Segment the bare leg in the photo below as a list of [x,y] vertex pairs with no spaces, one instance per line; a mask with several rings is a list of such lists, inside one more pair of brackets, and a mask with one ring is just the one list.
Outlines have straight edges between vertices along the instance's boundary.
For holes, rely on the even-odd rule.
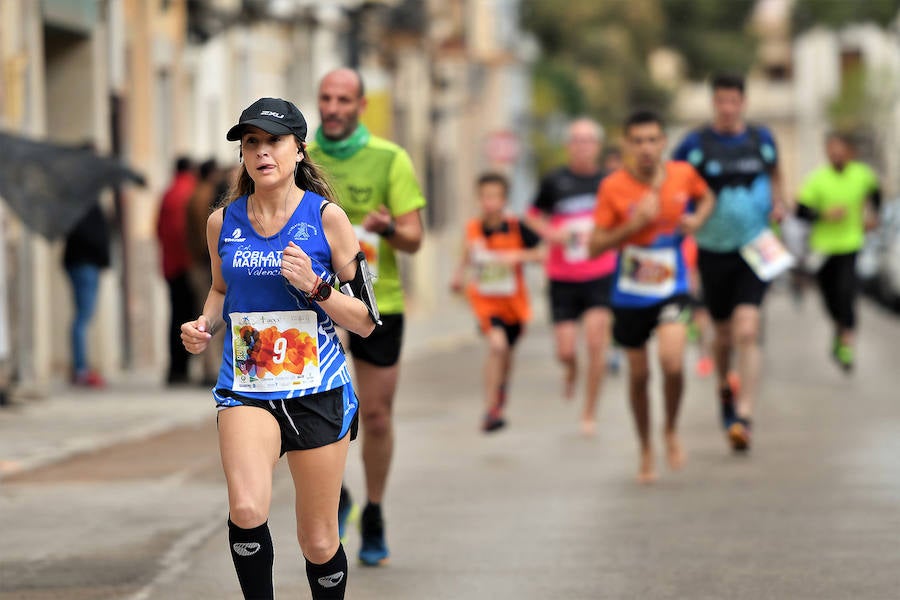
[[761,367],[761,351],[758,343],[760,323],[760,313],[758,307],[751,305],[739,305],[732,316],[734,343],[737,351],[738,373],[740,377],[741,385],[740,394],[737,400],[737,415],[744,418],[751,418],[758,390]]
[[672,469],[677,470],[683,468],[685,461],[685,455],[679,438],[677,434],[677,423],[683,392],[683,364],[687,333],[686,327],[681,323],[666,323],[659,326],[657,330],[657,337],[659,349],[659,357],[664,379],[665,412],[666,412],[664,431],[668,464]]
[[655,464],[650,433],[650,422],[648,388],[649,378],[649,370],[646,347],[636,349],[632,348],[626,349],[629,366],[629,395],[636,431],[638,435],[640,450],[640,464],[637,478],[639,483],[650,483],[656,480]]
[[[281,432],[276,420],[271,414],[259,407],[237,406],[220,411],[218,417],[218,428],[220,452],[228,490],[229,517],[228,540],[236,574],[245,597],[270,597],[273,588],[272,571],[274,552],[267,524],[272,496],[272,471],[280,455]],[[257,549],[251,554],[243,553],[240,548],[246,544],[254,545]]]
[[510,366],[510,350],[504,330],[499,327],[492,327],[485,335],[488,342],[488,350],[484,368],[484,384],[485,412],[489,414],[499,409],[499,405],[501,386],[506,383]]
[[267,522],[272,490],[272,471],[279,457],[281,444],[281,433],[275,418],[264,410],[254,407],[238,406],[222,410],[218,415],[218,432],[221,458],[227,484],[230,518],[234,524],[243,529],[252,529]]
[[582,416],[582,432],[586,435],[594,435],[596,426],[595,424],[597,408],[597,403],[601,390],[606,368],[605,358],[610,339],[611,314],[607,308],[594,308],[585,312],[583,320],[589,358],[584,410]]
[[554,333],[556,344],[557,358],[564,368],[563,389],[563,398],[570,401],[574,396],[577,374],[576,342],[577,334],[577,321],[563,321],[554,324]]
[[296,498],[295,504],[298,540],[304,556],[312,563],[323,564],[330,560],[336,553],[339,545],[337,512],[341,483],[345,468],[350,439],[349,434],[341,440],[326,446],[309,450],[287,452],[287,457],[295,488]]
[[400,366],[380,367],[359,359],[353,361],[357,378],[356,387],[360,400],[360,412],[363,432],[362,453],[366,478],[368,501],[377,504],[382,502],[386,487],[394,445],[394,436],[392,420],[392,408]]
[[717,381],[719,389],[725,389],[728,385],[728,375],[731,368],[732,346],[732,320],[728,320],[715,323],[715,335],[713,348],[716,370]]

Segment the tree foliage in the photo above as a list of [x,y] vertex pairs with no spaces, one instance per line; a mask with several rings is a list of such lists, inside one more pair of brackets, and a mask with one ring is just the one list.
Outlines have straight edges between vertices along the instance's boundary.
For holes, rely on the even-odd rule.
[[793,9],[792,16],[793,28],[795,32],[800,33],[814,26],[819,25],[836,28],[853,23],[873,22],[883,27],[887,26],[897,17],[900,10],[900,0],[796,0]]
[[533,140],[536,148],[553,148],[553,140],[541,138],[548,122],[584,114],[616,127],[634,107],[652,107],[665,114],[671,93],[651,78],[648,59],[656,49],[672,48],[685,58],[689,76],[700,78],[715,70],[746,70],[755,55],[755,45],[745,26],[755,0],[522,0],[522,21],[524,28],[535,35],[542,49],[542,55],[533,72],[535,114],[539,139]]
[[665,36],[664,43],[684,56],[689,77],[696,79],[706,77],[712,72],[724,71],[733,72],[746,72],[754,61],[756,45],[754,38],[746,26],[757,0],[663,0],[661,4],[666,18]]

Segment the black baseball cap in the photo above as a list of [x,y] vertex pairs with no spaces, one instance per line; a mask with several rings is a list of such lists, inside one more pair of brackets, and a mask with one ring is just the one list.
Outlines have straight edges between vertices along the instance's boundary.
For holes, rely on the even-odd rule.
[[277,98],[260,98],[242,112],[238,123],[229,130],[226,136],[228,141],[235,141],[240,140],[245,127],[254,126],[273,135],[284,135],[291,134],[297,136],[301,141],[306,141],[307,127],[306,120],[298,108],[291,102]]

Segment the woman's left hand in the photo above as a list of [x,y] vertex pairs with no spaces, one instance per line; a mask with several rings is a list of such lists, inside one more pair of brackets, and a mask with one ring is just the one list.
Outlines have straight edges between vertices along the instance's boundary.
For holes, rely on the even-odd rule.
[[283,276],[296,288],[305,293],[311,292],[315,287],[317,283],[318,277],[312,269],[311,259],[302,249],[293,242],[289,242],[288,246],[284,249],[281,261],[281,271]]

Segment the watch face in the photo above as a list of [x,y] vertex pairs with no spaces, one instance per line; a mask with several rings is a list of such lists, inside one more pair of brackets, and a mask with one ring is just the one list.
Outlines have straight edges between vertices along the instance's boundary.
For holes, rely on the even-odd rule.
[[330,297],[333,288],[329,285],[325,284],[327,285],[323,285],[319,291],[319,295],[322,301]]

